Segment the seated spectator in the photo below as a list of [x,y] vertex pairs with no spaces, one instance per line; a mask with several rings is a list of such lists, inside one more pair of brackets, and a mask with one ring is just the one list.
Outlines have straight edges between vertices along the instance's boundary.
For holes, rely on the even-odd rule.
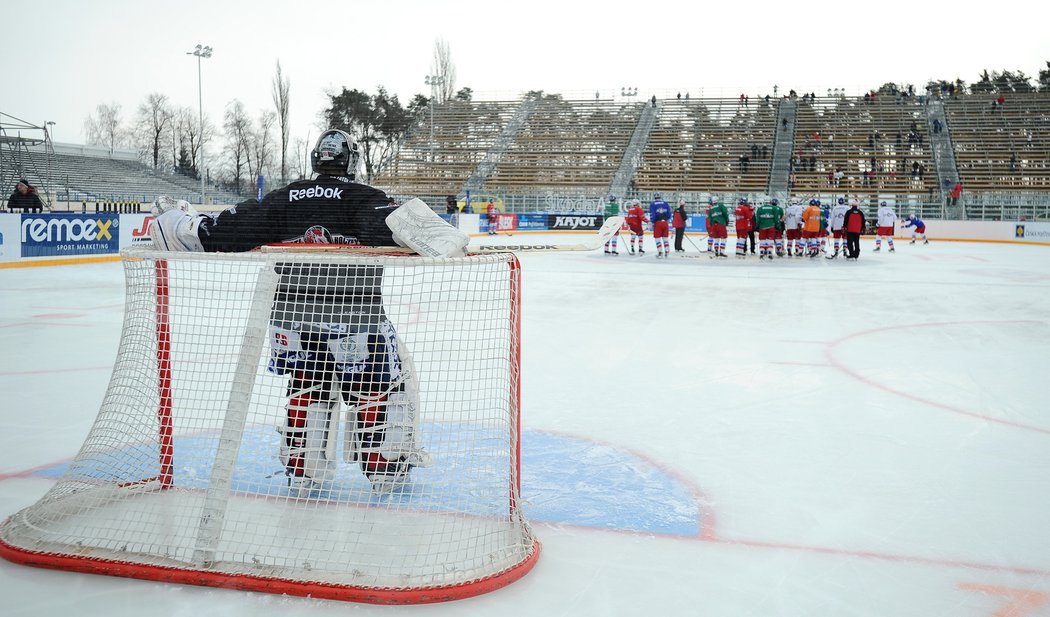
[[27,179],[22,178],[16,183],[15,192],[8,198],[8,208],[12,210],[20,208],[27,212],[42,212],[43,208],[43,204],[32,186]]

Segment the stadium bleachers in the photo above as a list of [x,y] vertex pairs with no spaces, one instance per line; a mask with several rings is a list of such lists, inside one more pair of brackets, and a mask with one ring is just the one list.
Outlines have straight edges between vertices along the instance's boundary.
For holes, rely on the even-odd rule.
[[997,94],[972,95],[946,99],[944,103],[961,182],[967,191],[1050,191],[1050,93],[1012,93],[1004,96],[1003,105],[996,104]]
[[[154,171],[139,162],[93,156],[54,152],[49,163],[46,153],[40,148],[22,149],[0,148],[4,169],[16,169],[37,187],[48,187],[63,202],[131,201],[149,203],[159,195],[169,195],[197,202],[200,195],[200,182],[191,178]],[[243,199],[235,194],[208,187],[207,193],[210,202],[217,205],[231,204]],[[47,169],[50,169],[50,183],[47,182]]]
[[502,156],[486,186],[490,190],[509,193],[553,190],[578,194],[603,195],[617,170],[636,126],[641,112],[642,103],[625,103],[607,99],[565,100],[558,96],[546,96],[541,98],[519,133],[515,142]]
[[766,191],[776,129],[776,102],[752,101],[745,105],[738,99],[675,99],[660,102],[660,112],[651,134],[636,177],[638,189],[644,192],[719,192],[760,193]]
[[457,194],[470,175],[483,160],[522,101],[469,101],[451,100],[435,107],[432,121],[430,113],[426,115],[423,122],[412,131],[394,159],[374,179],[373,184],[397,195],[439,195]]
[[891,95],[870,102],[857,97],[818,97],[800,102],[796,122],[792,171],[792,193],[803,195],[824,192],[838,192],[859,195],[903,195],[928,193],[937,183],[925,115],[921,106],[912,101],[895,100]]
[[[702,97],[647,101],[624,98],[567,99],[559,95],[531,92],[515,100],[479,101],[449,100],[425,114],[371,183],[396,197],[416,196],[443,201],[444,195],[461,195],[468,185],[476,194],[503,195],[515,203],[555,196],[601,202],[614,187],[642,197],[656,192],[702,200],[705,193],[764,195],[774,181],[788,181],[790,197],[853,195],[870,202],[892,197],[929,217],[946,215],[945,190],[958,177],[963,184],[965,215],[972,218],[1043,217],[1050,201],[1050,92],[1008,94],[999,106],[996,94],[972,94],[943,99],[926,105],[920,97],[804,97],[785,110],[785,126],[778,125],[781,100]],[[150,201],[159,193],[195,200],[199,194],[198,180],[156,172],[137,162],[97,154],[55,153],[50,161],[50,190],[74,201]],[[32,170],[49,169],[42,150],[31,148],[18,155],[34,158],[31,165],[12,159],[14,148],[3,147],[0,167],[7,182],[16,168],[39,184],[43,179]],[[237,203],[239,196],[208,189],[217,204]],[[790,178],[783,170],[788,169],[786,145],[791,145]],[[773,169],[774,150],[781,157]]]

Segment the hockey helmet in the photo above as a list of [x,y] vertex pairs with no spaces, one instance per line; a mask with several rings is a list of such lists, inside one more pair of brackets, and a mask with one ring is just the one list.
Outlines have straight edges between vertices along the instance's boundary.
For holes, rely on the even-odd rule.
[[360,154],[358,146],[345,131],[335,129],[329,129],[321,134],[311,154],[311,165],[314,173],[333,176],[346,177],[352,180],[355,176]]
[[841,197],[839,199],[838,197],[837,203],[840,205],[842,205],[846,203],[845,198]]
[[632,205],[635,206],[639,206],[640,204],[640,200],[638,199],[633,199],[632,201]]
[[776,198],[772,198],[770,202],[772,206],[773,205],[775,206],[779,205],[779,200]]
[[815,199],[810,199],[808,203],[810,204],[808,205],[817,205],[818,203],[819,202]]
[[881,201],[880,204],[881,207],[883,207],[887,206],[887,202],[885,201]]
[[662,198],[662,197],[661,193],[655,193],[654,196],[654,200],[661,200]]

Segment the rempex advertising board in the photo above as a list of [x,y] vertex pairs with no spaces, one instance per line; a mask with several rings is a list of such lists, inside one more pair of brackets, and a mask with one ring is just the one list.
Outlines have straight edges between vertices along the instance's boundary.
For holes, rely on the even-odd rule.
[[69,213],[20,214],[19,236],[21,243],[21,257],[63,257],[112,254],[119,250],[119,224],[120,215],[115,213],[95,213],[91,214]]

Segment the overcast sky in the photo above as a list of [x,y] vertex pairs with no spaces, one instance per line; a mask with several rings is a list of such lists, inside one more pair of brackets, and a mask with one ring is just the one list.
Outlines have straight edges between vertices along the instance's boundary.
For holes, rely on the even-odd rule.
[[325,104],[325,92],[347,87],[373,93],[380,84],[406,102],[414,93],[431,94],[423,79],[432,69],[434,45],[439,37],[449,44],[459,87],[471,87],[479,97],[508,96],[535,89],[584,96],[619,94],[622,86],[637,86],[640,95],[771,93],[773,84],[802,91],[846,87],[857,92],[890,81],[924,84],[929,78],[976,80],[983,68],[1021,70],[1034,77],[1050,58],[1050,3],[1017,0],[949,5],[920,0],[785,2],[723,0],[715,4],[653,0],[608,3],[535,0],[524,2],[457,0],[297,3],[266,0],[244,1],[4,0],[0,7],[4,29],[0,68],[0,111],[38,125],[53,120],[55,141],[84,143],[84,120],[99,103],[118,103],[127,122],[148,93],[163,92],[176,104],[198,110],[197,59],[186,54],[199,42],[214,48],[214,56],[202,63],[203,109],[218,126],[227,103],[239,98],[253,116],[272,107],[271,84],[278,59],[291,82],[292,136],[316,135],[318,114]]

